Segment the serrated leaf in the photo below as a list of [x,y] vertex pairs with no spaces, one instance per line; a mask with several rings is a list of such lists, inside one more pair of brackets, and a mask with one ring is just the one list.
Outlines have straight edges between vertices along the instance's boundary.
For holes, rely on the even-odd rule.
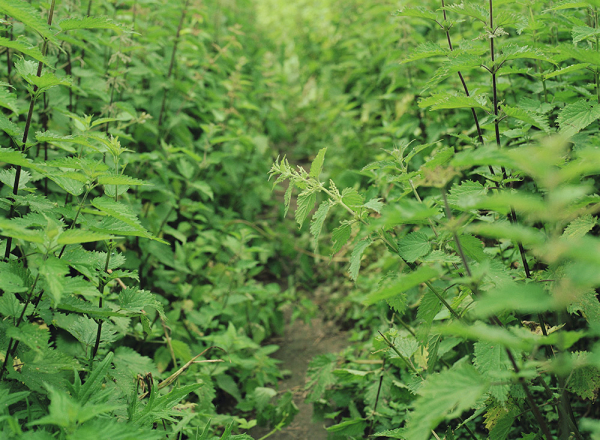
[[[59,85],[64,85],[71,86],[71,78],[60,78],[50,71],[43,71],[41,76],[37,76],[37,64],[32,61],[21,60],[15,62],[15,67],[19,75],[30,85],[37,87],[36,92],[39,94],[52,88]],[[31,93],[33,93],[33,87],[29,87]]]
[[353,281],[356,281],[360,267],[361,259],[363,254],[365,250],[372,242],[371,238],[367,238],[358,242],[355,246],[352,252],[350,259],[350,264],[348,270],[350,277]]
[[27,2],[19,0],[0,0],[0,13],[13,17],[16,21],[20,21],[28,28],[32,29],[46,39],[58,45],[58,43],[54,33],[45,21],[40,18],[39,10],[33,7]]
[[310,225],[310,232],[313,237],[312,242],[314,250],[318,247],[318,240],[325,220],[331,206],[329,200],[325,200],[319,207],[313,216],[312,221]]
[[572,221],[563,232],[562,237],[567,238],[577,238],[585,236],[589,231],[593,229],[597,222],[596,218],[590,214],[586,214]]
[[502,110],[506,115],[520,120],[530,125],[534,126],[547,133],[551,133],[553,131],[550,127],[546,116],[523,109],[517,107],[503,106]]
[[400,64],[403,64],[415,61],[429,58],[437,56],[447,56],[448,52],[448,48],[444,48],[437,44],[430,42],[428,42],[420,45],[415,49],[405,58],[400,61]]
[[446,11],[468,16],[484,23],[485,25],[489,20],[489,14],[488,10],[476,4],[472,3],[462,3],[460,4],[455,4],[446,6],[441,9],[447,10]]
[[571,303],[567,309],[571,313],[580,312],[589,324],[600,324],[600,303],[598,300],[594,291],[587,291],[577,295],[576,299]]
[[436,14],[422,7],[408,7],[397,11],[395,15],[400,16],[420,18],[436,21],[437,19]]
[[124,31],[123,26],[106,17],[91,16],[80,18],[71,18],[60,21],[59,25],[62,31],[66,31],[84,29],[108,29],[120,32]]
[[39,272],[46,285],[46,292],[50,293],[56,305],[60,303],[64,287],[63,285],[65,276],[69,273],[69,268],[66,262],[50,255],[42,264],[39,269]]
[[516,224],[512,224],[508,222],[497,222],[492,224],[482,222],[470,225],[467,229],[470,233],[490,238],[501,239],[509,239],[516,243],[520,243],[524,245],[541,245],[545,240],[545,234],[539,230],[535,228],[523,225]]
[[5,87],[0,87],[0,107],[2,107],[10,110],[14,113],[18,115],[19,111],[17,104],[16,94],[11,92]]
[[[141,224],[138,218],[132,211],[130,207],[121,203],[115,201],[106,197],[99,197],[92,200],[91,204],[101,212],[127,225],[130,229],[128,235],[135,235],[160,241],[147,231]],[[115,235],[120,235],[118,231],[116,231]]]
[[521,59],[531,59],[540,60],[556,64],[552,58],[551,58],[539,49],[527,46],[507,45],[502,48],[502,53],[497,56],[495,60],[495,65],[499,66],[503,64],[507,61]]
[[573,40],[573,44],[576,44],[581,41],[600,35],[600,29],[587,26],[574,26],[571,31]]
[[0,227],[1,235],[36,243],[42,244],[46,239],[46,232],[38,229],[29,229],[25,227],[13,220],[9,220],[0,218]]
[[480,182],[466,181],[462,181],[462,182],[454,184],[448,194],[448,201],[451,206],[462,208],[468,208],[472,206],[483,196],[487,194],[487,189]]
[[295,217],[300,229],[304,222],[313,208],[316,202],[316,192],[310,192],[308,193],[302,193],[298,196],[297,201],[297,207],[295,213]]
[[322,148],[318,153],[311,165],[310,171],[309,175],[315,179],[318,180],[323,166],[325,154],[327,150],[327,148]]
[[[17,125],[11,121],[2,113],[0,113],[0,130],[4,131],[8,136],[12,138],[14,142],[18,145],[22,145],[22,139],[24,135],[23,130]],[[4,148],[0,148],[0,161],[9,163],[13,163],[3,159],[8,156],[9,152],[15,152],[15,160],[16,158],[16,154],[21,155],[23,154],[12,150]],[[26,163],[31,163],[31,161],[27,160]]]
[[486,97],[482,95],[470,95],[472,96],[461,95],[445,92],[440,93],[432,94],[430,97],[422,99],[419,103],[419,108],[425,108],[430,107],[431,111],[435,110],[448,109],[471,108],[479,108],[488,111],[492,111],[488,104]]
[[[478,371],[486,378],[492,382],[501,382],[506,379],[506,373],[512,370],[505,348],[500,345],[495,345],[485,342],[477,342],[474,346],[474,355],[475,353],[474,363]],[[491,396],[500,402],[505,402],[507,401],[510,388],[510,384],[495,384],[490,387],[489,391]]]
[[333,246],[332,247],[332,255],[340,251],[343,246],[349,241],[351,234],[351,225],[345,224],[333,230],[332,235]]
[[364,301],[365,304],[369,305],[385,299],[391,298],[416,286],[439,276],[438,270],[428,266],[422,266],[407,274],[401,274],[395,283],[376,292],[370,293]]
[[561,134],[568,137],[572,136],[600,118],[600,104],[589,102],[585,100],[581,100],[565,106],[559,114],[557,120],[559,124]]
[[553,71],[548,73],[544,73],[543,76],[544,79],[548,79],[568,73],[581,70],[587,68],[589,65],[589,63],[581,63],[573,65],[564,68]]
[[328,354],[318,355],[310,361],[307,372],[308,380],[305,389],[309,389],[311,390],[306,399],[307,402],[314,402],[320,399],[328,386],[336,382],[336,378],[333,372],[337,368],[335,354],[329,353]]
[[362,206],[366,208],[370,209],[380,214],[381,214],[381,210],[383,209],[384,203],[380,200],[383,200],[380,198],[373,198],[363,205]]
[[421,257],[427,254],[432,249],[428,238],[425,233],[416,231],[409,234],[398,241],[398,253],[406,262],[414,262]]
[[277,395],[277,391],[275,389],[266,387],[256,387],[253,394],[254,396],[254,400],[256,403],[256,407],[258,411],[262,411],[268,404],[273,397]]
[[109,240],[115,237],[111,235],[92,231],[88,231],[80,229],[71,229],[61,233],[56,242],[61,245],[69,245],[102,241]]
[[350,208],[354,208],[362,206],[364,202],[363,196],[358,193],[354,188],[345,188],[342,192],[342,202]]
[[419,390],[419,397],[416,401],[407,426],[406,438],[413,440],[429,440],[431,430],[436,428],[439,423],[445,419],[459,416],[462,412],[473,407],[487,389],[487,382],[471,365],[463,361],[456,364],[450,369],[438,374],[430,375]]
[[124,311],[142,314],[147,306],[156,310],[163,318],[165,317],[163,307],[162,305],[151,292],[130,288],[123,291],[119,294],[119,303],[120,309]]
[[30,45],[26,40],[22,39],[12,40],[2,37],[0,37],[0,46],[6,47],[20,52],[33,58],[38,61],[50,66],[48,59],[42,54],[38,47]]
[[135,186],[144,185],[145,181],[122,174],[111,174],[109,175],[103,175],[98,178],[98,184],[105,185],[122,185]]

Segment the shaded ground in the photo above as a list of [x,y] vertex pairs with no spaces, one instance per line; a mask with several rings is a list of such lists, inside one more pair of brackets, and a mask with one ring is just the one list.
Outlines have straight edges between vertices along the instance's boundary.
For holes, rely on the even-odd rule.
[[[347,346],[347,335],[336,327],[334,323],[324,321],[320,318],[314,318],[310,325],[297,321],[292,325],[287,326],[283,337],[268,341],[281,347],[273,356],[282,361],[280,369],[291,371],[291,375],[279,382],[279,392],[283,393],[289,390],[293,392],[295,404],[299,407],[299,412],[290,425],[268,437],[269,440],[326,440],[327,434],[323,422],[312,422],[312,404],[303,403],[307,394],[304,389],[308,364],[316,356],[320,354],[339,352]],[[270,432],[272,428],[268,427],[256,427],[248,433],[254,438],[259,439]]]

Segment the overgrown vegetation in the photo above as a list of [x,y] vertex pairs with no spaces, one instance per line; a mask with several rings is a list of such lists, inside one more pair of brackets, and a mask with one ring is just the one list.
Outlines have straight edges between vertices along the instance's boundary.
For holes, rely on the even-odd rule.
[[[498,0],[452,4],[431,0],[417,8],[410,2],[235,0],[165,2],[149,0],[71,2],[0,0],[3,27],[0,96],[0,213],[0,324],[2,435],[7,438],[252,438],[245,433],[258,422],[279,430],[291,422],[296,411],[291,393],[276,390],[283,373],[270,355],[278,349],[268,339],[284,329],[284,307],[292,307],[292,318],[311,316],[310,290],[329,291],[329,315],[349,329],[351,343],[346,351],[317,357],[310,365],[307,400],[334,425],[327,428],[330,438],[600,439],[598,392],[600,385],[600,334],[598,213],[600,75],[598,7],[595,0],[554,2]],[[291,238],[287,210],[293,211],[300,235]],[[288,181],[282,198],[272,196],[271,187]]]

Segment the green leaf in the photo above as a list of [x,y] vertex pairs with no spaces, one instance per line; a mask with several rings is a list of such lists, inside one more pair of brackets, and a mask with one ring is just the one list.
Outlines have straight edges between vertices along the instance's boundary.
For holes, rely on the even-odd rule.
[[407,427],[406,438],[413,440],[428,440],[432,431],[441,421],[459,416],[464,411],[472,408],[487,389],[487,381],[469,364],[463,361],[455,364],[452,368],[441,373],[428,376],[424,384],[419,390],[419,396],[415,404],[414,410],[410,415],[410,419]]
[[9,92],[8,88],[4,87],[0,87],[0,107],[2,107],[10,110],[14,113],[18,115],[19,111],[17,104],[16,94]]
[[415,49],[405,58],[401,60],[400,64],[408,63],[414,61],[425,59],[438,56],[447,56],[449,52],[448,48],[444,48],[437,44],[430,42],[428,42],[420,45]]
[[462,3],[460,4],[455,4],[446,6],[441,9],[447,10],[446,11],[468,16],[484,23],[487,24],[489,20],[489,13],[487,9],[477,4],[473,3]]
[[544,79],[548,79],[561,75],[572,72],[581,70],[587,68],[589,65],[589,63],[578,63],[580,64],[575,64],[564,68],[549,72],[542,75]]
[[305,389],[311,389],[311,390],[306,399],[307,402],[315,402],[320,399],[328,386],[333,384],[336,382],[336,378],[333,372],[337,367],[336,362],[336,355],[332,353],[318,355],[311,360],[309,364],[307,373],[308,379]]
[[349,420],[327,427],[326,431],[336,433],[336,435],[351,436],[362,436],[367,426],[366,419],[362,418],[356,418],[358,419]]
[[567,310],[572,314],[578,312],[584,317],[589,324],[600,324],[600,303],[598,300],[594,291],[586,291],[586,292],[577,294],[577,298],[570,304]]
[[258,411],[262,411],[269,403],[272,398],[277,395],[277,391],[275,389],[266,387],[255,387],[253,395],[254,395],[254,399],[256,403],[256,407]]
[[98,184],[105,185],[122,185],[135,186],[144,185],[145,181],[135,178],[122,174],[111,174],[109,175],[103,175],[98,178]]
[[[140,222],[136,215],[132,212],[129,206],[120,203],[106,197],[97,197],[90,203],[102,213],[120,221],[129,227],[128,231],[115,229],[114,235],[131,235],[143,237],[159,241],[164,241],[156,238],[145,229],[142,227]],[[114,233],[109,230],[99,231],[101,232]],[[103,226],[110,226],[110,222],[106,222]],[[101,230],[105,228],[97,228]]]
[[538,313],[553,309],[554,302],[551,296],[545,291],[541,285],[534,283],[526,284],[513,282],[509,284],[483,293],[478,299],[476,303],[476,312],[478,316],[486,317],[497,314],[505,310],[526,313]]
[[129,288],[122,291],[119,295],[119,305],[121,310],[127,312],[131,312],[139,314],[143,314],[145,309],[148,307],[155,309],[164,320],[165,317],[163,307],[162,305],[150,291],[140,290],[133,288]]
[[130,422],[138,426],[142,426],[160,419],[169,418],[172,410],[175,405],[189,394],[194,391],[203,386],[202,382],[188,385],[179,388],[175,388],[167,394],[159,397],[156,387],[151,387],[150,399],[144,408],[132,415]]
[[37,60],[45,64],[50,67],[49,61],[41,52],[38,47],[32,46],[24,39],[11,40],[0,36],[0,46],[6,47],[11,49],[16,50]]
[[600,118],[600,104],[589,102],[585,100],[580,100],[572,104],[565,106],[559,114],[557,120],[559,124],[561,134],[568,137],[572,136]]
[[421,18],[434,21],[438,20],[436,14],[422,7],[407,7],[397,11],[395,15],[400,16]]
[[69,268],[66,262],[50,255],[42,264],[39,269],[40,274],[45,282],[47,288],[46,291],[51,294],[55,304],[59,304],[61,300],[63,290],[65,277],[69,272]]
[[414,262],[421,257],[427,254],[432,249],[426,234],[422,232],[412,232],[398,241],[398,253],[406,262]]
[[11,220],[0,218],[0,230],[2,235],[22,240],[41,244],[45,242],[46,238],[46,232],[38,229],[29,229],[26,227],[21,225],[13,219]]
[[297,207],[295,213],[295,217],[300,229],[304,222],[313,208],[316,202],[316,192],[303,192],[298,196],[297,201]]
[[322,170],[325,154],[327,150],[327,148],[322,148],[318,153],[311,165],[309,176],[317,180],[319,179],[319,176]]
[[380,198],[375,198],[371,199],[363,205],[362,206],[366,208],[370,209],[380,214],[381,214],[381,210],[383,209],[384,203],[380,201],[383,200]]
[[[505,349],[500,345],[494,345],[487,342],[477,342],[474,346],[474,355],[475,353],[474,363],[477,369],[483,376],[491,382],[501,382],[507,379],[507,372],[513,371]],[[490,387],[489,391],[490,395],[498,401],[503,403],[507,401],[510,389],[510,384],[495,384]]]
[[85,405],[95,393],[100,391],[103,385],[104,379],[111,367],[114,354],[110,351],[105,357],[93,370],[89,375],[80,390],[77,397],[78,401],[82,404]]
[[40,18],[39,10],[33,7],[27,2],[19,0],[0,0],[0,13],[13,17],[16,21],[20,21],[28,28],[33,30],[49,41],[58,45],[58,42],[52,30],[44,20]]
[[351,224],[345,224],[333,230],[332,235],[332,239],[333,243],[331,255],[332,255],[340,251],[343,246],[349,241],[351,234]]
[[312,242],[314,250],[318,248],[318,240],[325,220],[331,206],[329,200],[325,200],[319,207],[313,216],[312,221],[310,225],[310,232],[313,237]]
[[123,26],[106,17],[97,17],[88,16],[81,18],[71,18],[60,21],[59,25],[62,31],[66,31],[84,29],[108,29],[120,32],[124,30]]
[[487,189],[480,182],[467,181],[463,181],[455,184],[451,188],[447,197],[450,205],[454,207],[464,208],[468,208],[476,204],[479,199],[487,193]]
[[428,266],[422,266],[407,274],[401,274],[396,282],[390,286],[378,291],[372,293],[368,295],[364,302],[365,304],[369,305],[385,299],[391,298],[416,286],[439,276],[438,270]]
[[502,239],[509,239],[516,243],[520,243],[527,246],[540,245],[544,243],[545,239],[545,234],[539,230],[535,228],[517,224],[513,224],[506,221],[503,222],[487,223],[482,222],[470,225],[466,229],[471,233],[489,238]]
[[573,40],[573,44],[577,44],[579,42],[600,35],[600,29],[587,26],[574,26],[571,31]]
[[346,205],[351,208],[356,208],[361,206],[364,204],[364,200],[363,196],[358,193],[355,188],[345,188],[342,192],[341,197],[342,195],[342,202]]
[[585,236],[589,231],[593,229],[597,222],[596,218],[590,214],[586,214],[576,219],[569,223],[569,224],[563,233],[562,237],[566,238],[577,238]]
[[[71,78],[59,78],[54,73],[47,71],[43,71],[43,75],[39,76],[37,74],[37,64],[32,61],[21,60],[15,62],[15,67],[20,76],[30,85],[37,87],[36,93],[39,94],[59,85],[64,85],[71,86]],[[33,93],[33,87],[28,87],[30,92]]]
[[[568,389],[579,396],[583,399],[587,399],[593,402],[597,397],[598,391],[600,387],[600,369],[594,366],[588,365],[573,369],[568,384]],[[581,364],[587,354],[585,353],[572,353],[576,364],[578,360]]]
[[479,108],[487,111],[491,111],[486,97],[482,95],[473,95],[469,96],[463,95],[459,95],[446,92],[439,93],[433,94],[430,97],[419,100],[419,107],[424,108],[431,107],[430,110],[454,109],[467,108]]
[[551,133],[553,130],[550,128],[547,117],[518,107],[503,106],[502,110],[506,115],[522,121],[530,125],[534,126],[547,133]]
[[[22,141],[24,134],[23,130],[17,125],[11,121],[2,113],[0,113],[0,130],[4,131],[18,146],[22,145]],[[33,163],[29,159],[25,159],[22,153],[6,148],[0,148],[0,161],[8,163],[12,163],[15,165],[21,165],[3,159],[12,157],[15,161],[19,156],[19,161],[22,157],[23,162],[29,164]],[[10,154],[12,151],[13,155]]]
[[56,242],[61,245],[68,245],[85,243],[109,240],[113,238],[113,236],[109,234],[101,233],[92,231],[88,231],[80,229],[71,229],[61,233]]
[[350,263],[348,271],[350,278],[354,281],[356,281],[360,267],[361,259],[363,254],[365,250],[372,242],[373,241],[369,238],[360,241],[355,245],[350,258]]
[[403,199],[395,203],[386,205],[382,211],[382,217],[372,222],[373,227],[378,227],[379,223],[383,223],[384,227],[388,229],[401,224],[417,224],[426,223],[428,218],[437,215],[439,208],[431,207],[412,199]]

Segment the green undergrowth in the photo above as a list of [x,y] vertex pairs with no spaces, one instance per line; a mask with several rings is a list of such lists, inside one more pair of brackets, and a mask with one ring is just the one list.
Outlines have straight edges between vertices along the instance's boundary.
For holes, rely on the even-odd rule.
[[[348,261],[345,274],[338,277],[332,300],[340,304],[353,345],[342,353],[317,356],[310,365],[307,400],[316,406],[315,414],[336,423],[327,429],[331,439],[387,438],[410,439],[573,439],[600,438],[597,398],[600,387],[600,305],[598,301],[598,207],[600,70],[598,2],[491,1],[483,3],[407,2],[301,2],[298,13],[281,20],[281,27],[293,28],[281,51],[295,54],[299,68],[295,98],[315,99],[312,105],[294,107],[303,124],[297,137],[312,159],[298,168],[295,155],[280,156],[269,173],[276,185],[287,182],[286,201],[299,227],[311,233],[314,250]],[[318,130],[319,123],[330,125],[331,130]]]
[[279,214],[264,176],[276,155],[270,146],[285,134],[278,127],[281,110],[272,92],[279,80],[264,60],[270,43],[255,26],[254,5],[248,1],[197,2],[133,1],[49,2],[2,0],[0,4],[0,57],[0,144],[0,316],[2,438],[134,439],[145,438],[244,439],[250,427],[268,420],[280,427],[290,423],[296,410],[289,393],[277,395],[276,384],[282,373],[270,355],[278,348],[266,340],[283,331],[282,305],[295,303],[293,257],[282,262],[279,255],[292,255],[295,244],[285,229],[268,222]]

